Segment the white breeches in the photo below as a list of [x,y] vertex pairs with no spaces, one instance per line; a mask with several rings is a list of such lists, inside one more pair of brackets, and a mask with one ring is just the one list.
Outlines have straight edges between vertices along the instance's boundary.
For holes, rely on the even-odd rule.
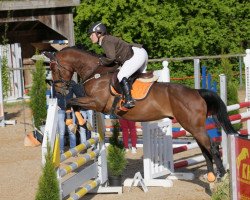
[[128,78],[137,71],[139,70],[141,72],[145,72],[146,70],[148,59],[148,55],[145,49],[144,48],[132,47],[134,54],[129,60],[125,61],[120,70],[117,76],[117,77],[120,83],[121,81],[124,77]]

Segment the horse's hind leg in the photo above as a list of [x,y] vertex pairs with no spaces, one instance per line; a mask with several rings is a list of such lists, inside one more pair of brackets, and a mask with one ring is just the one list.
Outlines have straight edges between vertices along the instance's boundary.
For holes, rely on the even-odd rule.
[[[207,164],[208,177],[208,181],[211,182],[215,181],[215,178],[213,166],[213,159],[219,173],[220,177],[223,177],[226,172],[222,163],[218,146],[215,145],[215,143],[211,142],[205,130],[205,132],[202,133],[204,134],[198,134],[200,135],[195,134],[194,136],[197,141],[197,142],[200,147]],[[210,173],[211,172],[213,173]]]
[[211,149],[211,145],[210,140],[205,130],[203,131],[198,133],[197,131],[196,134],[193,135],[197,142],[197,143],[199,146],[205,159],[207,166],[207,178],[209,182],[211,182],[215,181],[215,178],[213,164],[213,157]]
[[[212,183],[215,179],[214,171],[213,166],[213,160],[214,156],[212,155],[210,139],[207,134],[205,126],[206,114],[206,110],[204,105],[203,113],[201,109],[186,110],[189,112],[182,112],[182,115],[178,115],[177,121],[181,124],[184,129],[191,133],[198,144],[206,161],[207,167],[208,177],[208,181]],[[199,105],[196,101],[195,105]],[[199,106],[202,107],[202,106],[203,105]],[[191,120],[186,120],[189,119]]]
[[211,141],[211,153],[212,153],[215,164],[219,173],[219,176],[222,177],[226,174],[226,171],[223,165],[219,149],[219,147],[216,143]]

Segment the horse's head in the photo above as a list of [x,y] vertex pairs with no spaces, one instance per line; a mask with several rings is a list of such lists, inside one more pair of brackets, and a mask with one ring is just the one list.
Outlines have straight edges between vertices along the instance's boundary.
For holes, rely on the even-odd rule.
[[52,77],[56,92],[63,94],[67,94],[68,88],[70,85],[70,81],[73,75],[74,71],[73,67],[72,69],[72,63],[66,59],[68,58],[66,56],[65,58],[61,52],[54,53],[48,52],[43,52],[43,53],[46,57],[50,59],[50,68],[52,73]]
[[68,47],[56,53],[44,52],[43,54],[50,59],[50,66],[52,73],[52,78],[57,92],[65,88],[69,84],[72,77],[75,72],[80,76],[83,82],[90,80],[97,77],[104,76],[115,71],[116,69],[115,67],[99,66],[98,62],[99,60],[98,56],[89,52],[85,50],[81,50],[75,47]]

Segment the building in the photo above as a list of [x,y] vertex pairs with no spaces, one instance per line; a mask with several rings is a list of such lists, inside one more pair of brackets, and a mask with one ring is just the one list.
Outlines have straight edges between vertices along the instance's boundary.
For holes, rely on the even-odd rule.
[[[3,38],[7,40],[7,44],[12,44],[17,43],[21,49],[21,65],[17,67],[9,66],[12,68],[17,68],[21,67],[25,69],[35,64],[30,58],[35,54],[37,49],[41,51],[46,50],[52,51],[59,50],[63,47],[63,44],[55,44],[55,41],[66,41],[70,46],[74,45],[73,9],[80,4],[80,0],[29,0],[20,1],[16,0],[6,1],[8,0],[2,0],[0,3],[0,43],[3,43]],[[19,70],[23,79],[23,89],[31,84],[31,76],[29,70]],[[16,47],[10,45],[10,52],[14,52]],[[16,86],[15,80],[12,80],[12,85]],[[17,98],[19,96],[13,95]]]

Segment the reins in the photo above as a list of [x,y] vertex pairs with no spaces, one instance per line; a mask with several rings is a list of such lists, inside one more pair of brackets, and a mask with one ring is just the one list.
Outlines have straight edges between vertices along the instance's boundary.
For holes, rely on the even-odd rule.
[[97,65],[97,66],[92,74],[93,74],[95,75],[90,75],[89,78],[88,78],[83,82],[82,83],[83,85],[93,79],[98,79],[106,75],[112,74],[116,72],[118,69],[119,68],[115,68],[115,70],[102,73],[95,73],[95,71],[97,71],[101,65]]
[[112,74],[116,71],[111,71],[113,72],[100,73],[96,73],[92,76],[86,80],[82,83],[83,85],[89,81],[93,79],[97,79],[102,78],[100,77],[107,75]]

